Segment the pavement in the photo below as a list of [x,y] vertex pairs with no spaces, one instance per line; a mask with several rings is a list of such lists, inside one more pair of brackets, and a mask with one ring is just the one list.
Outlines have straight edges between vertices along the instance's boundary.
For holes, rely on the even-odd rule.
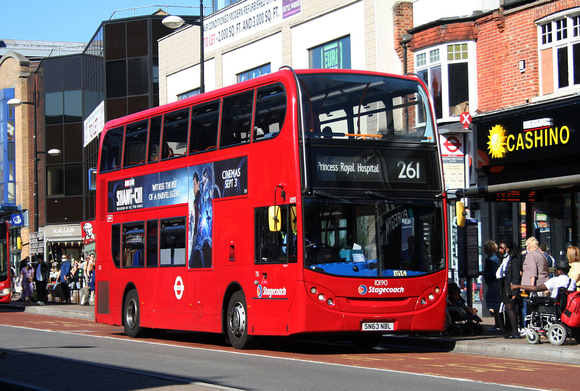
[[[484,317],[482,324],[484,331],[481,335],[458,336],[440,335],[416,336],[386,335],[381,343],[381,347],[393,347],[412,350],[433,351],[446,351],[457,353],[472,354],[495,357],[510,357],[522,359],[572,364],[580,365],[580,344],[570,337],[562,346],[553,346],[546,338],[541,338],[540,344],[529,344],[526,339],[505,339],[503,334],[489,329],[493,329],[493,319]],[[45,306],[35,305],[25,305],[18,300],[9,304],[0,304],[0,310],[10,310],[38,314],[90,320],[94,319],[95,305],[84,306],[74,303],[61,303],[47,302]]]

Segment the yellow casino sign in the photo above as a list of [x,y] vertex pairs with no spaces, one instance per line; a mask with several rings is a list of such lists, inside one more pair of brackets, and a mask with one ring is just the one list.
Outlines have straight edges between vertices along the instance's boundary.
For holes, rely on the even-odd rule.
[[489,131],[487,145],[488,156],[492,159],[500,159],[505,157],[507,153],[522,151],[527,151],[568,144],[571,139],[571,132],[568,126],[554,127],[550,118],[545,118],[535,120],[523,121],[523,132],[512,134],[502,125],[493,125]]

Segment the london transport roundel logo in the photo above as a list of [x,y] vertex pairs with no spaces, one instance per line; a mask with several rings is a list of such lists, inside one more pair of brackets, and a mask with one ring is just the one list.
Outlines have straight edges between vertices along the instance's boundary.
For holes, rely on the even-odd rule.
[[174,283],[174,290],[176,298],[179,300],[182,298],[184,290],[184,284],[182,278],[179,276],[178,275]]
[[358,292],[360,295],[364,295],[368,292],[368,288],[364,285],[360,285],[358,288]]
[[258,285],[257,288],[257,294],[258,298],[261,298],[263,294],[263,289],[261,285]]

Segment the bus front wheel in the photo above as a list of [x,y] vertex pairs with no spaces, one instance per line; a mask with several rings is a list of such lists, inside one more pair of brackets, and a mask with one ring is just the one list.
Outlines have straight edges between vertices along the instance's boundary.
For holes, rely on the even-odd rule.
[[227,329],[227,335],[230,343],[234,348],[239,349],[249,348],[252,343],[252,336],[248,335],[248,321],[247,306],[244,294],[240,291],[236,291],[230,298],[227,310],[227,317],[226,321]]
[[124,330],[125,334],[132,338],[138,337],[144,332],[140,325],[140,311],[139,300],[138,296],[137,291],[133,289],[127,295],[125,299],[124,310]]

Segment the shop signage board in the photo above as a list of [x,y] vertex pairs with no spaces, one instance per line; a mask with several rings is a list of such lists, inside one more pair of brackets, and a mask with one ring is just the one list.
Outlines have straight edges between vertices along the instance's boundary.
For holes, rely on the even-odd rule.
[[580,109],[580,98],[572,98],[543,104],[531,105],[521,109],[511,110],[491,115],[474,118],[473,122],[475,131],[476,169],[486,176],[488,185],[509,182],[515,182],[560,176],[580,174],[580,163],[577,158],[577,152],[580,147],[580,138],[578,126],[577,114]]
[[43,254],[44,252],[44,232],[40,231],[38,232],[33,232],[29,234],[29,238],[30,252],[32,254]]

